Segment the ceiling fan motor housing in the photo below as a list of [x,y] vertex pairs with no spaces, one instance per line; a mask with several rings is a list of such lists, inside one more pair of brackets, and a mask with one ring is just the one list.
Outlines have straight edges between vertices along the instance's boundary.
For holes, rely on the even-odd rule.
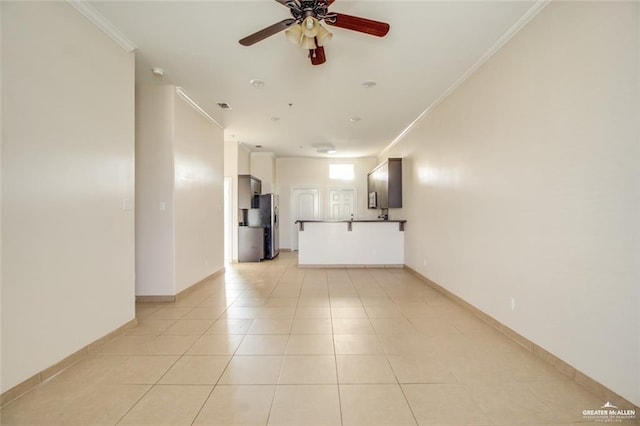
[[319,20],[323,20],[326,18],[330,18],[326,1],[320,0],[303,0],[298,3],[292,0],[286,4],[290,9],[292,16],[300,23],[309,16],[311,16]]

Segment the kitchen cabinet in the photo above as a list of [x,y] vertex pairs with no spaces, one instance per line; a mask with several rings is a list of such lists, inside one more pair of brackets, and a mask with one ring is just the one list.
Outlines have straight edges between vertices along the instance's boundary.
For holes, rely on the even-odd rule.
[[238,175],[238,209],[250,209],[255,207],[254,196],[262,193],[262,184],[260,179],[250,175]]
[[[369,199],[369,208],[375,209],[402,208],[402,158],[390,158],[378,166],[367,175],[367,180]],[[371,201],[375,198],[375,202]]]

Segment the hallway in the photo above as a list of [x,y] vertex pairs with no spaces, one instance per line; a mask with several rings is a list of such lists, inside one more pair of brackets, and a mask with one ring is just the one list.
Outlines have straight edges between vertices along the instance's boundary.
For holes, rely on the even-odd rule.
[[582,410],[597,409],[605,403],[431,288],[404,269],[299,269],[296,254],[288,251],[269,263],[228,265],[227,272],[208,281],[175,303],[137,305],[139,325],[1,409],[2,424],[39,424],[82,425],[95,424],[338,425],[513,425],[572,424],[584,422]]

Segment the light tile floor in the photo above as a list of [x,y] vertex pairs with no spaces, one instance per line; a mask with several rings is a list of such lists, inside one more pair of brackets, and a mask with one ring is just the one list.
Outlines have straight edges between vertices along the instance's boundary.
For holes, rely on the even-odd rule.
[[599,408],[605,403],[402,269],[298,269],[295,253],[282,253],[276,260],[257,264],[230,265],[225,275],[212,279],[176,303],[137,305],[138,326],[1,409],[1,424],[87,425],[91,424],[250,425],[551,425],[586,424],[581,411]]

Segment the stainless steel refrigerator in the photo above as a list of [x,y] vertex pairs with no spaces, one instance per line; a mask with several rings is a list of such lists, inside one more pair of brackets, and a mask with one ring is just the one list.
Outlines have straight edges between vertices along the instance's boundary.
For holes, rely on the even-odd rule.
[[264,228],[264,259],[274,259],[279,253],[279,223],[278,200],[278,195],[271,194],[256,195],[257,202],[257,208],[250,209],[248,216],[249,226]]

